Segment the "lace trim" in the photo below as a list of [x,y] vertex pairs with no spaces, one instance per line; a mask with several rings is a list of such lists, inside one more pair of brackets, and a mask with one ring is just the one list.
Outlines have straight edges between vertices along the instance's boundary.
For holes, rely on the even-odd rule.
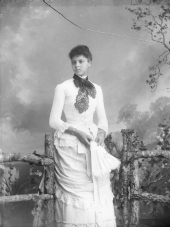
[[81,113],[85,112],[89,107],[89,96],[90,96],[94,99],[96,96],[96,89],[94,85],[89,81],[84,79],[79,78],[78,76],[74,75],[74,82],[75,86],[79,88],[79,89],[78,93],[76,97],[75,108]]
[[[75,208],[84,209],[82,210],[90,209],[88,208],[94,209],[95,205],[94,201],[88,201],[84,199],[79,199],[70,195],[69,195],[63,191],[62,190],[61,188],[56,188],[55,193],[57,199],[58,199],[67,205],[70,205],[74,207]],[[114,196],[113,197],[112,191],[111,193],[107,193],[105,196],[101,196],[103,197],[101,201],[101,205],[105,205],[106,204],[112,200]]]
[[76,147],[77,145],[77,140],[75,139],[63,139],[59,138],[61,139],[56,138],[54,142],[54,145],[61,147],[69,146],[72,147]]
[[94,208],[94,201],[89,201],[89,202],[82,199],[79,199],[70,195],[67,194],[60,189],[62,188],[56,188],[55,192],[56,190],[55,194],[57,198],[58,199],[67,205],[71,205],[72,206],[75,208],[83,209],[83,210],[91,208]]
[[76,101],[74,105],[75,105],[75,108],[80,112],[78,113],[82,113],[84,112],[88,109],[89,105],[89,99],[87,90],[83,88],[79,88],[78,95],[76,97]]
[[[68,223],[57,220],[54,220],[58,223],[56,224],[61,224],[61,227],[64,227],[62,226],[67,227],[98,227],[98,224],[91,223],[89,224],[76,224]],[[59,225],[58,227],[60,227]]]
[[78,145],[78,141],[77,137],[69,134],[64,133],[59,135],[59,137],[57,131],[54,135],[54,145],[62,147],[62,146],[66,146],[75,147]]
[[64,227],[62,226],[67,227],[100,227],[98,226],[102,227],[106,226],[104,227],[107,227],[111,226],[111,223],[113,227],[117,226],[116,225],[116,224],[115,220],[111,219],[107,220],[100,224],[94,223],[78,224],[80,223],[76,224],[70,223],[58,220],[59,219],[55,219],[56,224],[57,222],[57,227]]
[[68,124],[64,122],[60,127],[59,130],[54,133],[54,145],[62,147],[63,146],[68,146],[73,147],[77,146],[78,142],[78,140],[76,136],[65,133],[64,134],[65,130],[67,130],[69,126]]
[[56,135],[59,139],[65,131],[66,130],[68,129],[69,125],[68,124],[64,122],[60,127],[59,130],[56,131],[54,135],[55,137]]

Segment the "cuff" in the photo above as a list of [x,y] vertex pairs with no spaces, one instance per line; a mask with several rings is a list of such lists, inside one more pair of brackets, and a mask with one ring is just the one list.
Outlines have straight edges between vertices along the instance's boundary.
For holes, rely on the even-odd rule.
[[98,128],[98,130],[97,135],[101,133],[105,134],[104,135],[105,138],[106,136],[106,131],[100,128]]
[[55,134],[56,134],[59,139],[65,131],[66,130],[68,129],[69,125],[68,124],[64,122],[63,124],[62,122],[62,124],[56,132]]

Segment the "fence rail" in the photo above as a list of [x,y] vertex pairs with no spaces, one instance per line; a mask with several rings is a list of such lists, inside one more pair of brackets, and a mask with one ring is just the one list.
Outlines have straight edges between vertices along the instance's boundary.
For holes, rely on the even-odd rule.
[[155,202],[155,201],[163,203],[170,204],[170,197],[156,194],[149,193],[141,190],[139,183],[139,165],[138,158],[152,158],[156,157],[170,159],[170,150],[164,150],[160,147],[158,147],[154,150],[150,151],[146,149],[142,151],[138,137],[134,130],[122,130],[123,144],[123,148],[121,152],[121,159],[122,163],[121,167],[122,171],[120,172],[121,176],[120,176],[122,187],[120,194],[122,197],[122,204],[123,210],[122,208],[123,218],[123,227],[130,227],[139,225],[140,204],[140,200],[145,200]]
[[140,193],[139,191],[138,193],[132,194],[130,195],[131,199],[135,199],[140,200],[138,199],[145,200],[155,202],[155,201],[163,203],[166,203],[170,205],[170,197],[168,196],[159,195],[151,193],[143,192]]
[[[41,189],[41,193],[43,194],[28,194],[20,195],[4,196],[0,196],[0,205],[2,204],[3,205],[7,203],[15,202],[28,201],[35,201],[38,206],[38,212],[40,212],[42,204],[42,202],[46,200],[45,208],[46,206],[46,208],[43,213],[45,222],[44,224],[49,227],[54,227],[53,223],[55,215],[54,202],[54,165],[53,154],[55,150],[53,136],[53,134],[45,134],[45,153],[44,155],[40,155],[35,152],[31,154],[13,153],[6,154],[2,154],[0,158],[0,163],[9,162],[21,161],[22,162],[27,162],[31,164],[34,164],[38,166],[44,166],[44,171],[43,182],[41,182],[42,187]],[[3,215],[3,214],[0,213],[0,219],[2,219]],[[0,221],[2,221],[3,224],[3,220]]]
[[13,202],[27,201],[34,200],[32,201],[43,200],[49,200],[54,198],[53,195],[47,194],[40,194],[42,195],[34,194],[24,194],[26,195],[21,195],[5,196],[1,196],[0,199],[0,204],[8,203]]
[[[139,225],[140,204],[140,200],[145,200],[155,202],[155,201],[163,203],[170,204],[170,197],[166,196],[149,193],[141,190],[139,183],[139,167],[138,158],[151,158],[158,157],[163,158],[170,159],[170,151],[163,150],[159,147],[151,151],[147,150],[142,150],[139,145],[139,140],[134,130],[122,130],[123,143],[123,147],[120,153],[121,157],[121,169],[119,179],[121,179],[121,188],[120,192],[122,204],[123,223],[123,227],[130,227]],[[19,161],[28,162],[32,164],[45,166],[44,171],[44,179],[43,190],[41,195],[35,194],[19,195],[11,196],[4,196],[0,197],[0,204],[9,203],[9,202],[28,201],[32,200],[35,201],[42,200],[47,200],[47,209],[45,215],[48,226],[50,227],[50,223],[54,220],[55,213],[54,202],[54,195],[55,191],[54,182],[54,162],[52,158],[55,150],[53,138],[53,134],[45,134],[45,154],[41,156],[35,153],[31,154],[18,154],[14,153],[8,154],[4,154],[0,159],[0,163],[9,162]],[[109,134],[107,138],[107,142],[106,144],[107,148],[111,150],[113,146],[109,146],[113,141]]]
[[0,159],[0,163],[9,162],[14,162],[18,161],[25,162],[30,162],[28,163],[33,164],[43,166],[48,166],[52,164],[54,162],[53,159],[44,157],[40,155],[32,153],[27,154],[17,153],[7,153],[9,154],[5,154],[1,155]]
[[151,151],[148,150],[144,151],[139,151],[135,154],[131,154],[134,156],[138,158],[150,158],[157,157],[170,159],[170,151],[162,150],[160,149],[162,148],[158,148],[156,149],[155,149]]

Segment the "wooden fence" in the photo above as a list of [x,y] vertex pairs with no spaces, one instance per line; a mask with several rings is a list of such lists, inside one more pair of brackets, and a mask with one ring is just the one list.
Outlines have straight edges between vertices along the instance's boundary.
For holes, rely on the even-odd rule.
[[[120,152],[121,162],[121,167],[119,179],[122,182],[118,182],[121,184],[121,191],[119,191],[119,198],[122,202],[123,227],[131,227],[139,225],[140,211],[140,200],[151,201],[155,202],[155,201],[163,203],[170,204],[170,197],[166,196],[149,193],[141,190],[139,183],[139,176],[138,172],[139,168],[139,161],[138,163],[139,158],[151,158],[158,157],[163,158],[170,159],[170,155],[169,146],[167,151],[166,149],[166,142],[165,140],[163,146],[157,146],[155,150],[150,151],[145,148],[147,147],[141,147],[140,144],[141,144],[135,131],[133,130],[122,130],[123,144],[123,148]],[[106,144],[111,152],[112,147],[111,143],[113,142],[111,136],[107,139]]]
[[[138,161],[139,158],[164,157],[168,159],[170,158],[170,151],[162,150],[161,147],[151,151],[143,150],[139,145],[139,140],[134,130],[122,130],[123,144],[123,148],[121,151],[121,167],[119,180],[121,184],[120,198],[122,202],[123,227],[131,227],[139,225],[140,201],[141,200],[157,201],[160,202],[170,204],[170,198],[166,196],[159,195],[143,192],[140,188],[139,181],[138,168],[139,170]],[[45,134],[45,155],[40,156],[35,153],[31,154],[6,154],[0,159],[0,163],[9,162],[19,161],[28,162],[31,164],[40,165],[44,166],[45,173],[44,184],[44,190],[42,194],[29,194],[25,195],[3,196],[0,197],[0,204],[9,203],[7,202],[27,201],[32,200],[40,204],[45,200],[47,201],[46,207],[45,218],[47,227],[53,226],[52,220],[54,220],[55,213],[54,204],[54,168],[53,153],[55,149],[54,145],[53,136],[52,134]],[[107,147],[110,152],[113,146],[109,146],[112,144],[112,136],[108,135],[105,142]]]
[[[54,226],[53,222],[55,213],[54,204],[54,168],[53,153],[55,148],[54,147],[53,135],[51,134],[46,134],[45,137],[45,154],[43,155],[39,155],[35,153],[31,154],[11,153],[7,154],[3,154],[3,155],[0,159],[0,163],[9,162],[13,162],[17,161],[26,162],[40,166],[44,166],[44,175],[45,173],[44,182],[44,188],[43,193],[18,195],[8,196],[1,196],[0,199],[0,205],[11,202],[28,201],[32,200],[36,203],[35,206],[37,206],[40,210],[42,205],[43,201],[46,202],[46,207],[44,215],[44,219],[45,221],[44,225],[49,227],[53,227]],[[3,220],[1,220],[1,224],[3,227]],[[0,217],[3,217],[2,213]]]

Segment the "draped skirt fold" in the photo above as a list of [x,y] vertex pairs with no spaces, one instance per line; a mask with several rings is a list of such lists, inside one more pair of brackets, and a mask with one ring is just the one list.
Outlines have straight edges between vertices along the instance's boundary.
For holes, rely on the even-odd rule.
[[87,171],[87,162],[85,153],[79,154],[77,146],[56,146],[56,151],[54,155],[55,163],[55,219],[56,227],[116,227],[116,220],[114,211],[113,200],[113,195],[111,190],[110,181],[110,177],[109,173],[101,177],[88,176]]

